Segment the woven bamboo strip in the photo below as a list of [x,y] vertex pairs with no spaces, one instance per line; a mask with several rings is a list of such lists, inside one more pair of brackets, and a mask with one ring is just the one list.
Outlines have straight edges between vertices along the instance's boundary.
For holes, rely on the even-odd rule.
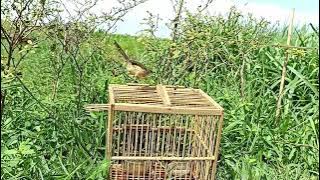
[[149,97],[143,96],[145,97],[141,96],[141,97],[132,96],[130,97],[117,97],[118,100],[129,100],[133,101],[136,100],[151,101],[161,102],[162,100],[159,98],[153,97]]
[[129,98],[133,96],[135,97],[133,98],[147,98],[162,99],[156,95],[154,95],[147,93],[149,94],[133,94],[135,95],[131,94],[127,94],[129,95],[123,94],[115,94],[115,97],[118,98]]
[[140,91],[129,90],[125,91],[116,91],[115,95],[119,96],[132,95],[144,95],[157,96],[157,92],[155,91]]
[[217,103],[209,96],[203,91],[200,89],[197,91],[199,92],[210,101],[213,105],[219,109],[223,110],[223,108]]

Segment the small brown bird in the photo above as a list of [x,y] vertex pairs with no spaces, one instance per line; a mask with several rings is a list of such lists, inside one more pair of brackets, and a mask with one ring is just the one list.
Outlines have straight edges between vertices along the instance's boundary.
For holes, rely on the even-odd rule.
[[173,163],[169,163],[168,166],[169,171],[171,171],[171,174],[176,177],[185,177],[189,175],[190,173],[190,168],[188,164],[184,163],[180,163],[172,162]]
[[117,48],[119,52],[123,57],[126,63],[126,66],[128,73],[139,79],[142,79],[148,76],[151,72],[150,70],[141,63],[133,60],[128,57],[128,56],[116,41],[114,41],[114,44]]

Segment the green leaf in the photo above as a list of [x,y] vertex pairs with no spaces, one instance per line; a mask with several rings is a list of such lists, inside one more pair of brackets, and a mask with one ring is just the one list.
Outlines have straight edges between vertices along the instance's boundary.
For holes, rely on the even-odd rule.
[[15,149],[11,149],[9,150],[5,150],[4,153],[6,155],[11,155],[16,154],[19,152]]
[[26,144],[26,142],[22,142],[19,147],[19,152],[24,155],[29,154],[34,154],[35,153],[34,150],[32,150],[30,145]]
[[180,55],[180,51],[176,50],[172,52],[174,53],[173,54],[172,58],[174,59],[179,57]]
[[36,152],[34,150],[30,149],[26,150],[21,151],[21,154],[25,155],[29,154],[33,154]]
[[289,155],[288,159],[291,160],[294,155],[294,154],[296,150],[295,148],[293,149],[292,149]]
[[311,84],[305,77],[306,76],[304,76],[299,72],[292,67],[290,66],[288,66],[288,69],[301,79],[314,93],[316,96],[317,98],[319,95],[319,93],[316,87]]

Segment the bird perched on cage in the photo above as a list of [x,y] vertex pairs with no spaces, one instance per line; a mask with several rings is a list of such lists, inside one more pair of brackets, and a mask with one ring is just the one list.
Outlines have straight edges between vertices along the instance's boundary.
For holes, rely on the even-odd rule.
[[148,68],[141,63],[133,60],[128,57],[128,56],[121,47],[115,40],[114,43],[114,44],[119,52],[123,57],[125,61],[126,65],[126,68],[129,73],[130,74],[139,79],[142,79],[148,76],[151,72]]

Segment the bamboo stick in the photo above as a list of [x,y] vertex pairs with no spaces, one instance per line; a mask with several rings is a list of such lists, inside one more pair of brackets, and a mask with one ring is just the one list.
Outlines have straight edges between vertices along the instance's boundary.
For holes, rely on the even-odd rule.
[[[216,108],[210,106],[204,107],[203,106],[199,107],[192,107],[188,106],[184,107],[181,106],[169,107],[164,106],[155,104],[139,104],[119,103],[115,103],[114,106],[116,107],[114,107],[116,111],[122,111],[143,112],[155,113],[174,114],[184,114],[193,115],[191,114],[200,115],[220,115],[222,111],[221,109],[214,109]],[[105,104],[101,105],[91,105],[86,106],[86,110],[91,112],[94,111],[105,111],[109,110],[109,106],[108,104]]]
[[[117,148],[116,146],[117,151],[116,153],[118,157],[119,155],[120,157],[120,143],[122,133],[124,137],[124,134],[121,132],[123,131],[119,131],[116,133],[115,134],[117,138]],[[122,122],[121,123],[122,117],[122,113],[119,113],[118,123],[117,127],[120,127]]]
[[161,85],[157,85],[157,91],[162,100],[165,105],[171,105],[170,99],[168,95],[168,91],[167,93],[165,86]]
[[149,140],[149,138],[153,138],[152,137],[152,133],[150,137],[149,137],[150,133],[149,130],[150,132],[150,122],[151,122],[147,115],[146,119],[147,127],[147,131],[145,132],[142,131],[142,133],[145,133],[145,147],[144,145],[145,151],[145,156],[149,156],[152,154],[150,153],[149,155],[149,141],[150,141],[152,145],[152,141]]
[[110,159],[112,160],[116,160],[139,161],[198,161],[211,160],[215,160],[217,159],[213,156],[195,157],[175,157],[157,156],[153,157],[137,156],[114,156]]
[[[126,150],[127,136],[127,128],[124,128],[124,136],[122,144],[123,143],[122,147],[123,145],[123,150],[122,155],[126,156],[124,155],[126,155]],[[127,125],[128,123],[128,117],[129,119],[128,114],[127,112],[124,112],[125,116],[124,117],[124,122],[123,126]]]
[[[182,139],[182,130],[181,129],[179,130],[178,143],[177,156],[180,156],[180,149],[182,141],[181,137]],[[179,126],[184,126],[183,119],[186,117],[182,116],[181,115],[181,120]],[[184,148],[183,146],[182,148]],[[187,130],[187,127],[186,128]]]
[[156,127],[156,114],[152,114],[152,125],[151,132],[152,130],[151,135],[151,143],[152,141],[150,151],[150,155],[153,155],[155,153],[154,150],[156,147],[156,138],[155,134],[156,136],[155,128],[152,127]]
[[281,47],[285,49],[320,49],[317,47],[302,47],[298,46],[284,45],[273,45],[271,46],[277,47]]
[[[142,147],[143,143],[143,132],[144,134],[143,130],[143,126],[141,126],[140,131],[140,135],[139,133],[140,139],[139,154],[139,156],[142,156],[142,152],[143,146]],[[141,124],[144,124],[146,122],[144,120],[145,116],[143,113],[141,119]]]
[[[165,148],[165,144],[166,140],[165,142],[166,136],[166,135],[164,131],[162,133],[162,139],[161,146],[160,155],[163,155],[165,151],[164,152]],[[168,123],[166,121],[168,120],[164,119],[164,126],[168,126],[166,124]]]
[[[128,126],[130,127],[129,130],[128,142],[127,145],[128,145],[127,152],[128,154],[132,152],[133,151],[135,150],[132,150],[131,152],[131,146],[132,142],[130,141],[133,141],[133,137],[132,126]],[[130,119],[129,124],[131,124],[129,125],[134,124],[133,119],[133,113],[131,112],[127,112],[129,115],[129,121]]]
[[215,148],[214,157],[216,157],[217,158],[214,162],[213,167],[213,178],[214,180],[216,171],[217,163],[217,159],[219,151],[221,137],[223,122],[223,116],[224,118],[223,112],[222,114],[219,118],[219,122],[217,123],[219,123],[217,135],[217,139],[216,141]]
[[[176,127],[173,127],[173,128],[169,128],[168,137],[168,141],[167,139],[168,143],[167,142],[168,146],[166,153],[168,156],[170,147],[171,142],[171,138],[169,137],[173,136],[171,134],[171,130]],[[172,143],[174,143],[174,139],[172,139]],[[171,148],[173,147],[172,145]],[[170,127],[170,123],[169,126]]]
[[[138,133],[139,131],[137,127],[135,130],[134,140],[135,138],[134,142],[134,146],[133,153],[134,151],[134,156],[137,156],[136,152],[137,154],[138,144]],[[135,113],[134,117],[136,121],[136,122],[134,123],[139,124],[139,117],[137,117],[138,115],[139,114],[135,112],[134,115]]]
[[106,159],[109,160],[111,159],[112,153],[112,133],[113,135],[112,127],[113,129],[112,125],[115,113],[114,109],[114,105],[112,103],[109,107],[109,114],[108,119],[106,125],[107,123],[106,129],[107,127],[106,140],[107,140],[106,147]]
[[179,115],[175,115],[174,118],[174,122],[173,127],[174,127],[173,131],[173,135],[172,148],[172,155],[176,156],[175,152],[176,148],[177,138],[176,140],[177,136],[177,128],[175,128],[177,125],[177,119],[181,116]]
[[[161,143],[160,140],[161,132],[159,128],[156,135],[157,135],[157,143],[156,150],[155,150],[157,153],[160,152],[160,147]],[[158,125],[156,126],[161,126],[161,119],[162,115],[160,114],[158,117]]]
[[[282,68],[282,72],[280,85],[279,94],[277,102],[276,115],[276,119],[278,120],[280,113],[281,107],[281,103],[283,95],[284,84],[286,73],[286,69],[289,58],[289,53],[290,52],[286,51],[286,58],[283,64]],[[290,44],[292,33],[292,29],[294,17],[295,9],[293,9],[291,14],[291,18],[288,29],[287,46],[290,46]]]

